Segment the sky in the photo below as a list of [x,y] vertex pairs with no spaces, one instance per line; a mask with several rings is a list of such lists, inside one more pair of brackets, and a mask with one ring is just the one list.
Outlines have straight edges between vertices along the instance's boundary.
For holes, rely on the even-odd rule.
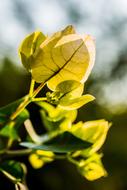
[[[57,0],[38,0],[34,1],[30,0],[5,0],[0,2],[0,58],[4,57],[5,55],[9,55],[15,59],[18,65],[19,63],[20,65],[17,54],[17,49],[19,45],[22,40],[27,34],[36,30],[42,30],[46,34],[50,34],[65,27],[65,26],[69,24],[73,24],[76,28],[79,33],[85,33],[93,35],[96,40],[97,52],[96,63],[93,72],[97,78],[104,74],[107,78],[110,74],[112,66],[113,66],[118,58],[119,54],[127,48],[127,0],[67,0],[63,1]],[[106,97],[112,101],[116,102],[123,101],[127,98],[127,92],[124,87],[127,81],[127,77],[123,77],[121,85],[121,81],[113,81],[104,89],[104,93]],[[117,92],[120,85],[121,91],[121,101],[119,98],[119,94]],[[113,91],[114,96],[109,97],[109,91],[112,92]]]
[[[54,0],[48,0],[48,4],[46,0],[38,0],[34,1],[28,0],[5,0],[0,3],[0,14],[1,12],[0,20],[1,30],[0,28],[1,41],[15,48],[17,47],[21,40],[27,33],[37,29],[43,30],[46,33],[51,33],[62,28],[63,27],[68,24],[75,24],[77,30],[82,33],[89,33],[94,36],[98,39],[102,36],[105,30],[108,30],[107,23],[111,21],[112,19],[123,18],[127,19],[127,1],[125,0],[70,0],[66,1]],[[81,18],[77,23],[74,23],[73,18],[70,18],[67,12],[70,7],[79,11]],[[25,18],[27,22],[31,22],[32,26],[30,27],[23,22]],[[22,11],[23,11],[20,5],[22,5],[25,7],[23,9],[28,13],[23,15]]]

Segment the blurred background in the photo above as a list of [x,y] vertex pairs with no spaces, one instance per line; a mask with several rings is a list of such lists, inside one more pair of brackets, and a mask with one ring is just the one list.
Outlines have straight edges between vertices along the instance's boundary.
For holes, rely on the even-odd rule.
[[[29,88],[30,78],[28,74],[23,68],[18,57],[17,49],[23,38],[28,34],[36,30],[40,30],[47,34],[60,30],[69,24],[73,24],[75,27],[78,33],[84,33],[93,35],[96,41],[97,52],[96,61],[93,71],[88,81],[87,81],[85,90],[96,97],[96,101],[79,110],[79,119],[82,119],[83,121],[104,118],[112,122],[113,124],[108,134],[107,140],[103,147],[104,156],[103,158],[103,162],[108,172],[108,177],[93,182],[89,182],[79,175],[75,167],[65,161],[58,161],[44,167],[44,168],[37,170],[32,169],[26,158],[21,158],[28,164],[28,174],[27,179],[30,190],[65,190],[82,190],[86,189],[93,190],[127,190],[127,105],[127,0],[67,0],[63,1],[57,0],[38,0],[34,1],[28,0],[5,0],[0,2],[0,106],[3,106],[21,97],[27,93]],[[14,188],[1,174],[0,176],[0,189],[3,187],[10,190]],[[31,112],[33,123],[39,126],[39,122],[36,118],[36,111],[31,107],[28,108]]]

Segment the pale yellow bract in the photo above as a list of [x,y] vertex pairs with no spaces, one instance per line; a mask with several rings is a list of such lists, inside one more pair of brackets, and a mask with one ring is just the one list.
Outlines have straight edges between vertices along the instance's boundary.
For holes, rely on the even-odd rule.
[[65,80],[74,80],[79,81],[83,83],[86,81],[93,67],[95,60],[95,46],[93,38],[89,35],[81,35],[75,34],[75,29],[71,26],[66,27],[63,31],[55,33],[55,34],[50,37],[46,38],[46,39],[41,45],[36,54],[33,55],[33,59],[30,65],[31,69],[32,76],[35,80],[35,81],[39,83],[43,83],[47,82],[48,87],[52,90],[54,90],[59,83]]
[[107,174],[104,168],[103,167],[103,166],[93,162],[94,163],[91,163],[87,166],[86,167],[84,170],[85,170],[84,173],[84,177],[89,180],[92,181],[97,179],[103,176],[107,176]]
[[96,152],[101,148],[105,141],[107,134],[108,131],[111,125],[111,123],[108,123],[106,120],[102,119],[100,120],[98,120],[88,121],[84,123],[80,122],[78,123],[73,125],[73,126],[70,130],[72,133],[83,140],[85,140],[89,142],[93,143],[92,147],[91,147],[87,149],[82,151],[82,154],[85,155],[91,155]]

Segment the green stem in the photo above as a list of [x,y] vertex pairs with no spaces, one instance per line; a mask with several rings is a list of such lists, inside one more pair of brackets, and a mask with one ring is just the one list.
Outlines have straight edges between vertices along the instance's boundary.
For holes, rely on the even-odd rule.
[[20,150],[6,150],[5,153],[6,155],[13,156],[21,156],[30,154],[32,151],[32,149],[22,149]]
[[[6,150],[2,153],[4,158],[7,157],[8,159],[8,157],[23,156],[31,154],[33,151],[32,149],[22,149],[20,150]],[[55,159],[66,159],[67,157],[67,155],[55,155],[53,156],[43,155],[41,156]]]
[[79,162],[74,159],[69,155],[67,157],[68,161],[69,161],[74,164],[74,165],[79,166]]
[[33,78],[31,81],[29,93],[29,97],[33,97],[32,96],[34,90],[35,80]]
[[32,98],[36,98],[34,97],[41,91],[45,84],[46,83],[41,83],[35,91],[33,92],[32,97]]
[[14,150],[6,150],[8,149],[4,150],[5,151],[1,152],[0,158],[0,162],[4,161],[3,160],[15,157],[19,156],[23,156],[28,155],[34,151],[32,149],[28,149]]
[[[31,98],[30,95],[27,95],[25,99],[18,107],[14,113],[10,116],[10,120],[14,120],[23,110],[31,101],[32,103],[33,97],[34,99],[36,95],[41,91],[45,84],[46,83],[41,83],[36,90],[32,93]],[[33,86],[34,82],[31,82],[31,89],[30,92],[31,90],[30,94],[32,92],[33,88]]]
[[10,115],[10,120],[14,120],[24,109],[31,101],[29,97],[30,96],[26,96],[25,100],[20,104],[14,113],[12,113],[11,117]]
[[[7,172],[5,170],[1,170],[1,171],[11,182],[15,184],[16,182],[17,184],[17,179]],[[19,179],[19,181],[20,181],[20,180]]]
[[68,157],[65,155],[55,155],[55,159],[66,159]]
[[41,97],[39,98],[33,98],[32,100],[33,102],[46,101],[48,99],[45,97]]

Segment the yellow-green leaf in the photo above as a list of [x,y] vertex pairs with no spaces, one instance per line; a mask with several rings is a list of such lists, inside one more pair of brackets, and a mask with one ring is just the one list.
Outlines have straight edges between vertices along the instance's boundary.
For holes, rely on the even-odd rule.
[[[77,110],[70,110],[72,111],[63,109],[59,108],[61,107],[56,107],[56,108],[52,106],[46,102],[39,102],[38,105],[40,105],[42,108],[42,110],[40,110],[40,114],[41,114],[42,121],[47,130],[50,131],[58,129],[60,126],[60,129],[63,129],[63,124],[61,127],[61,122],[62,124],[65,120],[69,120],[71,123],[76,120],[77,114]],[[65,130],[65,126],[64,124],[64,128]],[[67,126],[66,129],[67,131]]]
[[46,117],[50,119],[50,121],[56,122],[61,120],[62,119],[66,118],[71,120],[71,122],[75,121],[75,120],[77,116],[77,110],[73,110],[69,111],[68,109],[68,111],[61,108],[57,106],[56,108],[50,104],[46,102],[37,102],[37,104],[46,112],[45,116],[46,114]]
[[66,119],[62,122],[61,122],[59,126],[61,131],[67,131],[71,128],[72,124],[71,120],[67,118],[68,119]]
[[36,82],[43,83],[43,82],[47,82],[49,88],[53,90],[54,90],[59,83],[65,80],[74,80],[84,82],[88,77],[91,71],[94,64],[95,56],[95,47],[94,42],[91,36],[87,35],[82,35],[74,34],[74,31],[68,29],[70,26],[61,31],[56,33],[52,36],[47,38],[41,45],[39,50],[32,61],[31,65],[32,75]]
[[58,105],[60,100],[61,100],[65,99],[67,103],[68,100],[73,98],[73,99],[81,96],[83,92],[84,86],[85,85],[77,81],[73,80],[66,80],[58,84],[54,92],[51,93],[49,92],[46,94],[48,102],[52,103],[50,104],[54,104]]
[[89,102],[94,100],[95,98],[91,95],[87,94],[85,95],[84,95],[78,98],[70,99],[68,97],[64,97],[61,99],[60,99],[59,103],[59,107],[62,107],[63,109],[70,110],[77,109],[81,107]]
[[42,32],[38,31],[37,31],[35,32],[34,32],[26,37],[21,44],[19,48],[19,53],[22,63],[26,69],[30,70],[30,62],[32,58],[31,57],[35,52],[36,54],[36,52],[40,45],[46,38]]
[[104,177],[107,176],[107,173],[103,166],[102,162],[101,161],[101,155],[97,154],[93,154],[91,157],[86,160],[82,160],[79,167],[78,168],[78,169],[81,174],[82,175],[87,179],[91,181],[92,181],[104,176]]
[[29,161],[34,169],[38,169],[44,166],[44,164],[51,162],[54,160],[54,156],[55,156],[53,152],[50,151],[38,150],[34,152],[29,156]]
[[88,156],[94,153],[100,149],[104,142],[106,138],[108,130],[109,130],[110,125],[107,121],[103,120],[96,120],[94,121],[90,121],[83,123],[85,124],[81,123],[81,122],[74,125],[72,127],[70,130],[72,133],[73,134],[79,138],[81,138],[83,140],[93,143],[93,145],[89,148],[78,153],[83,156]]
[[57,85],[56,90],[55,88],[56,93],[57,91],[60,92],[62,97],[75,98],[80,97],[82,95],[84,88],[84,84],[81,83],[77,81],[73,80],[66,80]]
[[13,182],[16,184],[18,182],[24,182],[24,178],[26,173],[26,168],[24,164],[13,160],[5,160],[7,161],[3,161],[0,166],[0,171]]

